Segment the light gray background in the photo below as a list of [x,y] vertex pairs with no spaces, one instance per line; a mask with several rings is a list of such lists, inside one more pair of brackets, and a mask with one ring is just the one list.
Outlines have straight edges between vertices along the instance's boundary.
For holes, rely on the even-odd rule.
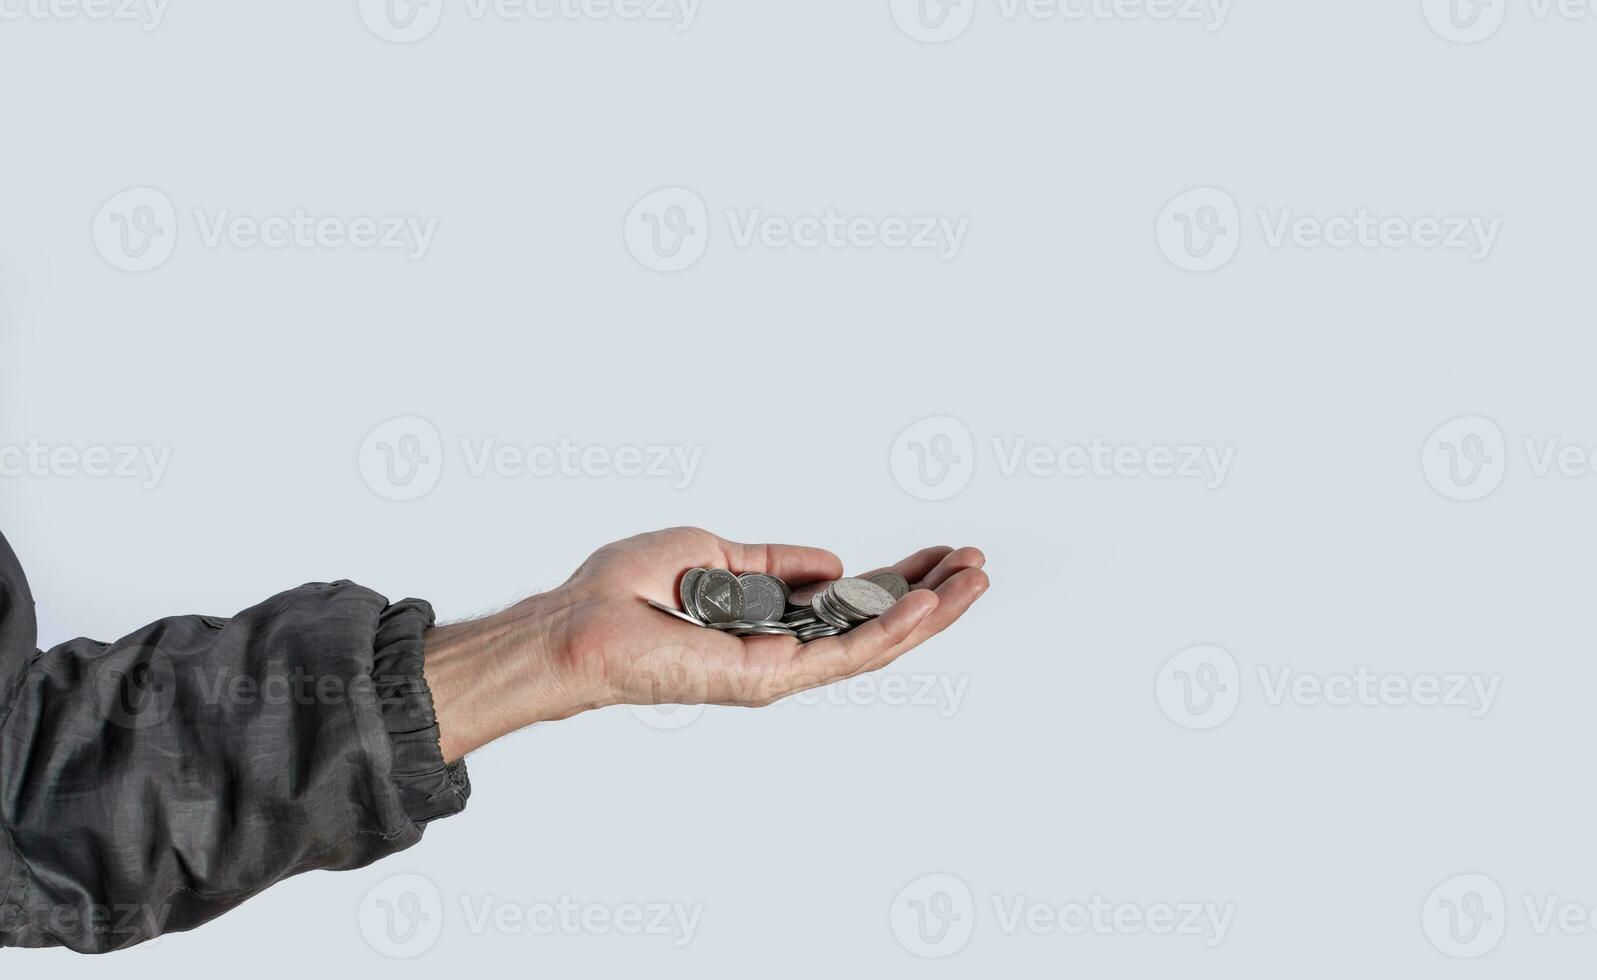
[[[521,733],[472,757],[473,804],[406,853],[362,872],[292,879],[209,927],[118,957],[124,978],[216,970],[242,979],[327,971],[520,976],[1117,975],[1266,976],[1576,974],[1597,937],[1536,928],[1525,901],[1597,903],[1591,847],[1592,476],[1535,475],[1523,442],[1595,445],[1588,297],[1597,199],[1590,161],[1593,20],[1514,4],[1497,32],[1468,46],[1433,31],[1418,0],[1302,5],[1237,1],[1220,26],[1122,16],[1066,22],[982,2],[967,30],[941,45],[909,37],[886,2],[703,3],[691,28],[594,16],[544,22],[477,19],[453,0],[430,37],[392,45],[367,28],[355,1],[172,5],[155,30],[61,10],[0,21],[0,446],[171,448],[159,485],[54,472],[0,477],[5,529],[32,579],[46,644],[80,634],[110,639],[165,613],[229,613],[302,581],[347,577],[462,618],[558,582],[599,543],[659,525],[698,523],[731,537],[821,543],[861,570],[934,542],[983,546],[995,586],[969,618],[889,672],[966,686],[960,703],[898,704],[872,689],[755,712],[714,708],[672,732],[619,708]],[[727,210],[971,219],[961,250],[738,247]],[[437,217],[425,259],[375,249],[207,247],[192,214]],[[654,936],[470,934],[460,900],[528,905],[567,897],[605,907],[664,901],[704,907],[691,944]],[[1489,257],[1447,249],[1271,246],[1256,212],[1502,219]],[[459,441],[703,448],[695,480],[472,475]],[[1235,448],[1224,484],[1147,476],[1005,475],[993,442]],[[1063,904],[1099,897],[1145,909],[1162,901],[1236,906],[1224,937],[1003,932],[993,901]],[[1270,701],[1257,671],[1345,675],[1363,666],[1382,676],[1497,676],[1491,709]],[[657,273],[629,253],[625,224],[638,201],[660,187],[689,187],[707,206],[709,247],[691,269]],[[357,925],[368,890],[403,872],[430,877],[442,902],[442,935],[417,959],[386,961]],[[1161,209],[1184,190],[1222,187],[1239,208],[1240,248],[1217,272],[1189,273],[1161,251]],[[121,191],[157,187],[176,209],[176,251],[152,272],[120,271],[96,247],[95,214]],[[389,500],[362,475],[363,440],[383,421],[426,418],[443,440],[437,489],[412,503]],[[969,890],[970,941],[942,960],[915,957],[894,934],[899,891],[929,873],[955,874]],[[1161,707],[1169,658],[1202,643],[1230,651],[1241,702],[1219,728],[1194,732]],[[973,438],[968,488],[939,503],[894,477],[895,438],[927,416],[953,417]],[[1449,958],[1423,927],[1462,873],[1488,874],[1505,901],[1483,959]],[[1482,415],[1499,489],[1475,503],[1432,483],[1439,425]],[[6,969],[90,977],[108,962],[11,951]]]

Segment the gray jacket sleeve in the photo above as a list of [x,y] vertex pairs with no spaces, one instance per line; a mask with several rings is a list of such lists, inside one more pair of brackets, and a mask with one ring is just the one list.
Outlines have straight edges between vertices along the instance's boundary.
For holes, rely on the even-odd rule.
[[32,596],[13,552],[0,536],[0,946],[63,946],[92,954],[126,948],[163,933],[193,929],[279,881],[307,870],[358,868],[417,843],[428,822],[463,810],[470,790],[464,765],[443,763],[432,701],[422,670],[424,632],[434,621],[430,605],[415,599],[390,604],[382,595],[348,582],[310,584],[282,593],[230,618],[186,616],[161,620],[110,644],[79,638],[44,652],[37,650]]

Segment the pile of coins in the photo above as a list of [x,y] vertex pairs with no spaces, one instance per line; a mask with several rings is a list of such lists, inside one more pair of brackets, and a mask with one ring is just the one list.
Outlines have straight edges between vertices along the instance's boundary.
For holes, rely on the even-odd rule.
[[909,585],[902,575],[891,570],[807,586],[795,592],[777,576],[755,573],[737,575],[722,569],[695,568],[685,573],[679,586],[680,610],[651,600],[649,605],[685,621],[739,636],[789,636],[804,643],[842,634],[881,615],[909,591]]

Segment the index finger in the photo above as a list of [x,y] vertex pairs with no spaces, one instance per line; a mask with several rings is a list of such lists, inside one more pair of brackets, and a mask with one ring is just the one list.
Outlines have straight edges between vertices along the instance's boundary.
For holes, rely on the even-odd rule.
[[723,540],[722,545],[730,570],[741,573],[760,573],[773,575],[786,581],[799,583],[840,578],[843,572],[842,563],[838,556],[824,549],[802,546],[779,544],[746,544]]
[[945,546],[937,546],[923,549],[892,565],[862,573],[859,577],[866,578],[882,572],[895,572],[903,576],[912,588],[929,574],[955,549]]

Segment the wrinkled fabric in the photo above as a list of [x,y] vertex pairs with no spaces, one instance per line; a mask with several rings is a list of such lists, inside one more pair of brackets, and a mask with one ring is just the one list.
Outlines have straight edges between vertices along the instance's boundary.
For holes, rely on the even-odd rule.
[[0,536],[0,945],[107,952],[201,925],[286,877],[315,869],[359,868],[417,843],[427,823],[463,810],[470,790],[463,764],[445,765],[423,669],[423,633],[433,622],[432,608],[418,599],[396,603],[351,582],[309,584],[277,595],[228,619],[192,615],[161,620],[110,644],[80,638],[43,652],[37,650],[32,596],[11,547]]

